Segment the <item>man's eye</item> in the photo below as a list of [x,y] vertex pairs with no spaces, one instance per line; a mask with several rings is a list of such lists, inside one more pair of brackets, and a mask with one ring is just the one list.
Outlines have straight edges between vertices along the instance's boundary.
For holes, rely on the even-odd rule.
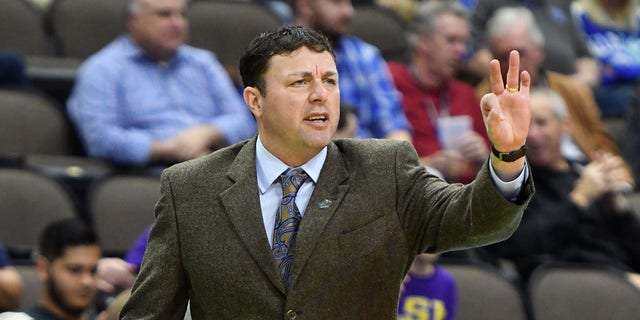
[[330,79],[326,79],[325,82],[332,85],[336,85],[337,84],[337,80],[336,79],[328,78]]
[[72,274],[78,274],[83,270],[79,267],[70,267],[66,269],[68,270],[68,272]]
[[163,11],[165,10],[161,11],[156,12],[156,13],[159,17],[166,18],[171,16],[171,12],[169,11]]

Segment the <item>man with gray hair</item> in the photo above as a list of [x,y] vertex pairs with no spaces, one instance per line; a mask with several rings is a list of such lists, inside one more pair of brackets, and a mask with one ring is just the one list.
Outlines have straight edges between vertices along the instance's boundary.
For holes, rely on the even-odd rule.
[[599,86],[599,64],[591,55],[581,33],[573,22],[570,9],[571,1],[561,0],[477,0],[471,19],[472,31],[472,42],[474,53],[466,67],[470,74],[481,77],[486,76],[486,65],[491,58],[490,48],[488,48],[490,35],[487,34],[488,21],[500,8],[520,7],[530,12],[542,33],[547,39],[544,49],[547,55],[544,64],[545,68],[570,76],[574,81],[579,82],[593,88]]
[[[571,77],[545,69],[542,64],[545,59],[544,45],[546,41],[533,15],[526,7],[508,7],[497,10],[488,23],[487,33],[489,48],[493,57],[502,62],[507,61],[509,52],[514,49],[519,51],[521,56],[521,70],[526,70],[530,72],[533,87],[547,87],[554,91],[561,96],[567,106],[569,123],[568,134],[564,136],[561,147],[563,155],[568,159],[582,163],[586,163],[595,159],[602,152],[614,155],[619,155],[618,147],[608,134],[599,114],[599,108],[595,101],[591,90],[585,85],[573,80]],[[489,79],[484,79],[476,88],[478,98],[490,91]],[[625,165],[625,180],[631,185],[635,184],[629,167]],[[502,74],[506,74],[507,70],[502,67]]]
[[560,96],[548,88],[533,88],[530,99],[532,117],[526,144],[528,148],[527,160],[531,166],[536,185],[536,191],[517,230],[511,238],[486,248],[494,257],[513,261],[525,281],[536,267],[543,263],[555,261],[592,264],[616,268],[628,272],[630,280],[638,282],[640,269],[640,220],[627,203],[623,194],[627,187],[625,164],[621,157],[603,152],[585,165],[567,159],[560,150],[563,136],[570,127],[568,116],[570,112]]
[[245,139],[255,134],[255,122],[251,118],[228,74],[211,52],[185,45],[188,29],[188,22],[185,16],[187,0],[130,0],[127,9],[127,24],[128,34],[118,38],[87,60],[81,67],[71,96],[67,104],[68,113],[78,129],[82,141],[88,154],[93,157],[103,158],[119,165],[142,167],[154,164],[167,165],[202,156],[217,148]]
[[[474,178],[475,174],[489,154],[488,141],[482,118],[479,100],[475,95],[473,88],[464,82],[455,79],[455,75],[464,58],[469,31],[468,13],[462,5],[456,2],[429,1],[419,5],[414,15],[408,40],[412,47],[410,64],[394,62],[388,64],[396,86],[403,96],[403,109],[412,127],[412,140],[422,163],[439,171],[446,180],[453,182],[469,182]],[[465,123],[464,131],[456,129],[453,138],[446,136],[449,123]]]

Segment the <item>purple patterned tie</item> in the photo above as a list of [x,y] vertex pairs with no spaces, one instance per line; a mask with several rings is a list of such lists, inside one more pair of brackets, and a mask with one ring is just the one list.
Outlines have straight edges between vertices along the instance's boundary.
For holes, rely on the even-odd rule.
[[301,218],[300,213],[295,201],[298,190],[309,177],[301,168],[289,168],[280,175],[283,193],[282,199],[275,218],[272,252],[274,256],[276,265],[286,288],[289,288],[290,278],[290,271],[293,260],[292,250],[295,245],[296,237]]

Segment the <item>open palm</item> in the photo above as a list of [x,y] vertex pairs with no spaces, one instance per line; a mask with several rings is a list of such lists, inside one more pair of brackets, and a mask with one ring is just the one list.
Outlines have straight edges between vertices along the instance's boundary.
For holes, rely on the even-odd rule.
[[492,91],[481,98],[481,108],[489,139],[496,148],[502,152],[508,152],[519,149],[525,144],[530,122],[529,94],[531,81],[529,73],[525,71],[519,72],[519,53],[514,50],[510,53],[509,66],[505,87],[501,74],[499,61],[493,59],[490,64],[490,80]]

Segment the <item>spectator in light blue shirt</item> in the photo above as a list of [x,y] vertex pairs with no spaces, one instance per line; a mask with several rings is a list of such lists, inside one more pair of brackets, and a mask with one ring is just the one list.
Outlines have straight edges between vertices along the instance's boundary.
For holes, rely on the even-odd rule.
[[186,0],[159,1],[143,0],[130,0],[127,9],[128,34],[118,38],[87,60],[80,69],[73,92],[67,104],[68,113],[77,128],[88,155],[126,166],[146,166],[150,164],[170,164],[202,156],[217,148],[248,138],[256,133],[255,124],[228,74],[211,52],[184,45],[188,30],[188,22],[184,15]]
[[411,141],[410,127],[401,107],[401,97],[395,87],[385,62],[379,51],[376,47],[348,34],[350,30],[351,19],[354,14],[354,9],[350,0],[291,0],[295,18],[295,24],[321,31],[333,44],[336,57],[336,64],[340,77],[339,81],[340,97],[342,102],[353,106],[356,111],[359,121],[358,138],[388,138]]

